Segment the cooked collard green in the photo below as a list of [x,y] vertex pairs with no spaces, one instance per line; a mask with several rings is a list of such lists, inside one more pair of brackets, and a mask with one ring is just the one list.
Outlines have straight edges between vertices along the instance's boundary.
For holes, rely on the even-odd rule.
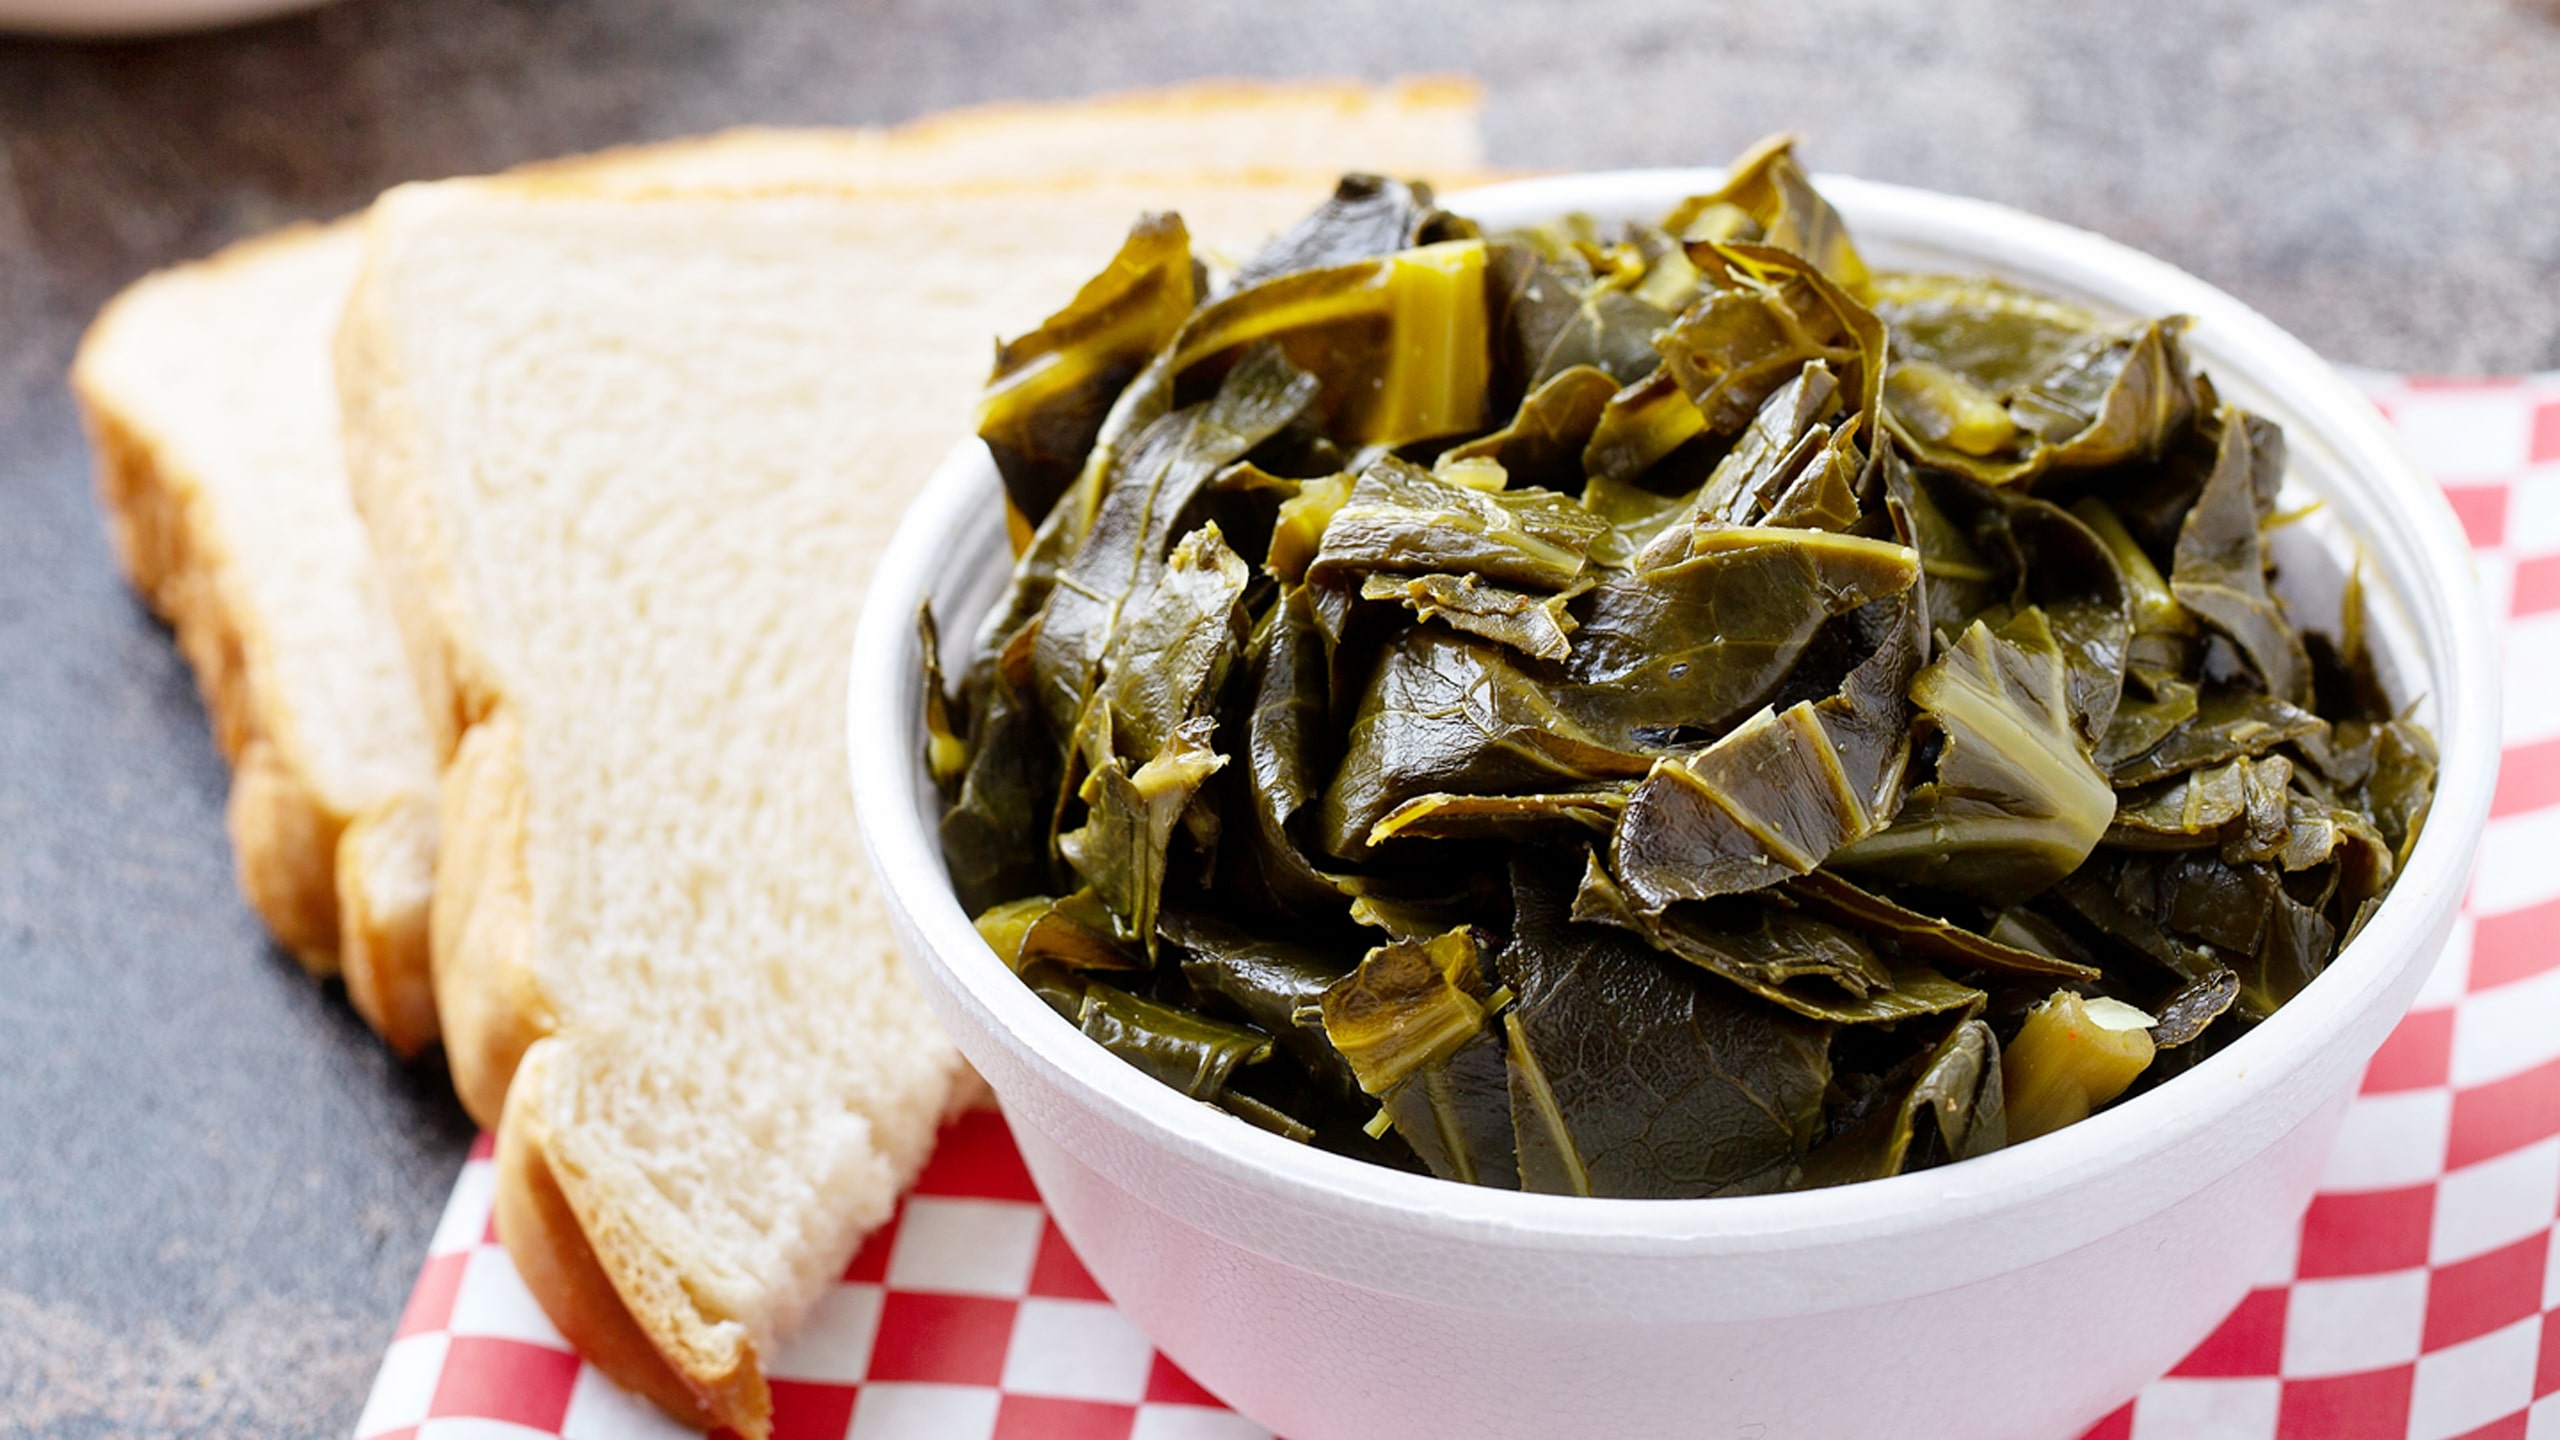
[[1286,1138],[1466,1183],[1598,1197],[1701,1197],[1834,1185],[1958,1161],[2031,1138],[2182,1072],[2292,999],[2367,921],[2423,826],[2434,782],[2434,742],[2388,695],[2368,649],[2357,577],[2329,634],[2290,608],[2267,546],[2287,468],[2281,429],[2221,402],[2185,351],[2185,319],[2111,316],[1995,280],[1875,270],[1781,137],[1745,155],[1723,188],[1613,233],[1583,218],[1490,235],[1415,184],[1361,175],[1230,274],[1213,274],[1177,216],[1150,216],[1065,310],[1000,350],[979,423],[1004,481],[1014,578],[949,685],[925,615],[928,747],[953,885],[995,952],[1071,1025],[1163,1084]]

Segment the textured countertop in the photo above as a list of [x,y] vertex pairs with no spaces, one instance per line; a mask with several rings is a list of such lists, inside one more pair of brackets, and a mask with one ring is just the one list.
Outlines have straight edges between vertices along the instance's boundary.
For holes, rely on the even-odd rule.
[[1722,6],[1634,0],[1603,6],[1443,0],[1386,7],[1335,0],[960,0],[622,0],[618,3],[360,0],[312,16],[196,39],[118,46],[0,40],[0,1435],[343,1436],[351,1425],[470,1133],[435,1064],[404,1068],[373,1043],[335,988],[310,984],[235,898],[220,818],[226,782],[188,672],[112,569],[63,375],[80,328],[112,290],[146,270],[287,220],[347,212],[390,183],[736,123],[876,123],[994,97],[1064,95],[1202,76],[1472,71],[1487,82],[1489,150],[1500,165],[1556,168],[1721,161],[1767,129],[1795,128],[1816,166],[1993,198],[2092,228],[2163,255],[2239,295],[2341,362],[2437,372],[2560,368],[2560,9],[2548,0],[2188,5],[2161,19],[2133,7],[2023,7],[1987,0]]

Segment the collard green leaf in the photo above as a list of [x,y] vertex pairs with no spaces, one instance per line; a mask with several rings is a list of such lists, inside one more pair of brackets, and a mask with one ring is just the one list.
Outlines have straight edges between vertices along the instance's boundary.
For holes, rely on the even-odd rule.
[[1214,400],[1166,416],[1140,434],[1104,494],[1090,526],[1060,571],[1043,611],[1031,650],[1041,710],[1055,736],[1076,735],[1102,662],[1121,626],[1144,612],[1175,538],[1174,527],[1195,494],[1216,474],[1304,410],[1316,392],[1316,379],[1284,361],[1275,349],[1260,349],[1230,372]]
[[1591,514],[1567,497],[1544,491],[1482,491],[1441,478],[1408,463],[1388,457],[1366,468],[1325,528],[1322,543],[1307,571],[1311,584],[1341,584],[1369,575],[1472,575],[1497,586],[1553,593],[1573,587],[1583,576],[1591,543],[1603,527]]
[[1571,914],[1576,921],[1610,925],[1636,933],[1656,948],[1805,1018],[1838,1024],[1895,1023],[1927,1015],[1977,1009],[1985,999],[1983,991],[1947,979],[1927,963],[1899,955],[1883,956],[1849,931],[1782,902],[1743,900],[1713,905],[1680,905],[1652,915],[1639,911],[1593,857],[1588,865]]
[[2157,1011],[2159,1020],[2150,1033],[2156,1048],[2166,1050],[2193,1043],[2216,1020],[2229,1010],[2241,991],[2238,973],[2227,969],[2218,969],[2179,987]]
[[1818,871],[1787,882],[1784,893],[1809,913],[1870,936],[1888,939],[1920,956],[1953,967],[2016,977],[2057,977],[2091,982],[2100,977],[2096,968],[2034,950],[2010,945],[1873,894],[1828,871]]
[[1205,1017],[1100,983],[1086,985],[1077,1019],[1082,1031],[1111,1052],[1152,1077],[1194,1099],[1209,1100],[1219,1096],[1238,1067],[1266,1060],[1273,1050],[1270,1039],[1250,1029]]
[[1473,934],[1462,927],[1425,941],[1399,940],[1371,950],[1354,971],[1326,989],[1319,1001],[1325,1036],[1351,1068],[1363,1091],[1373,1096],[1387,1095],[1424,1067],[1442,1062],[1485,1029],[1486,1013],[1481,997],[1485,989]]
[[1816,1130],[1829,1077],[1829,1026],[1762,1004],[1616,930],[1568,921],[1575,880],[1568,861],[1552,857],[1514,861],[1514,934],[1496,965],[1520,1001],[1504,1018],[1520,1186],[1534,1192],[1679,1199],[1710,1194],[1800,1156]]
[[1059,745],[1045,732],[1037,706],[1028,689],[1028,665],[996,656],[973,671],[979,693],[972,720],[968,761],[958,791],[940,821],[939,838],[956,897],[971,914],[1007,898],[1050,889],[1049,821],[1061,782]]
[[[1987,1023],[1970,1019],[1955,1027],[1923,1060],[1907,1089],[1891,1093],[1855,1124],[1814,1149],[1804,1161],[1802,1185],[1812,1188],[1886,1177],[1905,1172],[1917,1138],[1923,1148],[1957,1161],[2002,1148],[2008,1140],[1999,1044]],[[1920,1122],[1925,1111],[1933,1122],[1925,1135]]]
[[[2281,745],[2324,735],[2328,727],[2319,717],[2276,698],[2253,690],[2210,688],[2196,696],[2193,716],[2172,727],[2158,743],[2116,764],[2109,773],[2113,784],[2122,787],[2138,786],[2203,766],[2220,764],[2239,757],[2263,755]],[[2108,749],[2118,748],[2111,733]]]
[[2073,728],[2064,662],[2040,612],[2029,608],[1996,635],[1981,621],[1914,679],[1910,696],[1945,736],[1934,778],[1911,792],[1891,827],[1835,853],[1842,866],[2006,906],[2033,894],[2075,869],[2100,839],[2114,813],[2114,796]]
[[2432,737],[2414,722],[2393,719],[2376,727],[2374,767],[2364,787],[2365,806],[2400,865],[2405,865],[2431,807],[2436,771],[2436,748]]
[[1578,253],[1568,248],[1543,256],[1527,242],[1495,241],[1489,255],[1500,363],[1511,396],[1535,391],[1569,370],[1586,367],[1605,373],[1621,386],[1641,379],[1661,363],[1651,341],[1655,332],[1670,322],[1670,314],[1594,272]]
[[1909,589],[1918,578],[1917,558],[1909,548],[1889,542],[1827,532],[1753,527],[1698,531],[1688,558],[1642,571],[1609,571],[1574,607],[1579,620],[1564,682],[1555,689],[1559,706],[1623,746],[1662,742],[1683,728],[1713,733],[1764,704],[1774,694],[1826,621]]
[[2205,848],[2219,843],[2225,829],[2239,819],[2246,805],[2249,759],[2244,758],[2202,768],[2119,794],[2115,816],[2103,841],[2108,845],[2149,850]]
[[1544,594],[1485,583],[1472,574],[1395,575],[1372,573],[1362,580],[1359,594],[1363,601],[1401,603],[1420,621],[1439,621],[1457,630],[1491,640],[1541,660],[1562,660],[1570,654],[1569,634],[1576,624],[1566,605],[1580,590]]
[[[1839,384],[1827,366],[1818,360],[1805,365],[1795,378],[1773,391],[1701,489],[1687,531],[1670,530],[1634,562],[1641,569],[1692,553],[1687,539],[1698,529],[1759,524],[1798,478],[1820,466],[1827,471],[1840,463],[1829,421],[1838,413]],[[1860,462],[1853,447],[1847,450],[1847,466],[1853,475]]]
[[2149,752],[2176,729],[2198,714],[2199,692],[2194,684],[2158,672],[2128,669],[2128,685],[2104,738],[2092,753],[2095,764],[2112,774],[2131,760]]
[[1384,1098],[1383,1108],[1396,1130],[1434,1174],[1444,1179],[1505,1189],[1519,1188],[1511,1107],[1506,1043],[1498,1027],[1481,1032],[1444,1059],[1424,1066]]
[[1208,744],[1216,722],[1209,716],[1184,722],[1158,753],[1131,773],[1117,755],[1090,771],[1080,793],[1089,813],[1084,827],[1060,836],[1061,854],[1108,906],[1122,938],[1142,942],[1152,957],[1156,948],[1156,917],[1165,881],[1167,851],[1174,828],[1202,785],[1227,762]]
[[1326,773],[1327,664],[1304,587],[1291,587],[1272,604],[1251,652],[1251,712],[1246,724],[1246,782],[1252,826],[1241,847],[1230,847],[1244,888],[1259,895],[1269,910],[1303,917],[1330,910],[1340,903],[1339,892],[1305,855],[1294,827],[1298,816],[1320,797]]
[[1711,289],[1657,339],[1666,369],[1696,406],[1710,434],[1730,435],[1742,432],[1771,394],[1798,376],[1808,363],[1824,362],[1854,400],[1848,408],[1862,417],[1876,412],[1885,362],[1885,330],[1876,317],[1800,255],[1765,245],[1713,242],[1691,249],[1691,258],[1704,268]]
[[1150,967],[1146,948],[1123,936],[1105,902],[1089,887],[1048,905],[1023,925],[1013,962],[1017,971],[1044,964],[1077,971],[1141,971]]
[[1028,335],[999,345],[995,368],[980,402],[976,426],[1004,480],[1019,549],[1081,468],[1116,397],[1177,332],[1199,299],[1187,230],[1178,214],[1142,216],[1106,269],[1083,286],[1071,303]]
[[1924,608],[1917,586],[1905,586],[1881,642],[1829,698],[1761,713],[1691,758],[1658,762],[1631,798],[1611,845],[1611,865],[1644,910],[1657,912],[1676,899],[1701,899],[1758,889],[1815,869],[1843,846],[1873,834],[1893,818],[1909,750],[1910,705],[1905,696],[1926,646]]
[[2179,604],[2237,645],[2272,695],[2300,707],[2311,703],[2311,669],[2301,641],[2268,589],[2265,556],[2260,536],[2257,495],[2270,485],[2261,472],[2281,477],[2285,460],[2281,432],[2268,422],[2235,410],[2225,410],[2216,461],[2197,500],[2180,529],[2170,586]]
[[940,641],[929,600],[917,608],[918,643],[922,657],[926,770],[947,803],[965,774],[969,760],[967,743],[959,721],[955,718],[948,683],[940,661]]
[[1439,794],[1420,796],[1399,806],[1373,826],[1368,839],[1373,846],[1391,839],[1528,839],[1541,835],[1569,838],[1577,831],[1609,834],[1626,806],[1630,787],[1623,784],[1555,794],[1478,796]]
[[1845,222],[1821,195],[1792,153],[1795,136],[1780,133],[1763,140],[1734,163],[1726,183],[1718,191],[1684,200],[1665,218],[1662,228],[1685,241],[1695,243],[1746,241],[1760,243],[1802,255],[1850,294],[1862,293],[1870,275],[1850,238]]
[[1447,451],[1452,459],[1492,459],[1503,466],[1512,486],[1572,493],[1581,491],[1585,477],[1583,457],[1609,404],[1622,386],[1606,370],[1579,364],[1556,373],[1529,393],[1504,427]]
[[1323,797],[1316,819],[1316,834],[1325,851],[1349,860],[1367,855],[1371,828],[1398,806],[1423,794],[1543,793],[1639,775],[1650,765],[1647,757],[1615,748],[1577,723],[1497,645],[1418,625],[1385,647],[1348,730],[1344,757]]
[[1627,486],[1708,431],[1706,417],[1672,373],[1659,370],[1619,390],[1607,401],[1582,453],[1581,464],[1592,485],[1605,481]]
[[1357,1078],[1313,1017],[1326,990],[1349,973],[1356,959],[1322,948],[1255,934],[1241,926],[1200,914],[1166,914],[1161,923],[1162,935],[1182,952],[1179,971],[1204,1008],[1225,1014],[1271,1035],[1279,1048],[1340,1099],[1358,1094]]
[[1212,522],[1190,532],[1173,548],[1139,612],[1117,627],[1105,656],[1095,701],[1104,707],[1113,753],[1143,762],[1159,753],[1180,726],[1210,712],[1247,637],[1247,617],[1242,603],[1250,572]]
[[2272,867],[2247,863],[2232,865],[2213,852],[2184,852],[2173,855],[2129,858],[2118,873],[2114,892],[2127,909],[2149,917],[2168,931],[2212,946],[2241,978],[2235,1007],[2246,1019],[2262,1019],[2292,997],[2322,969],[2336,950],[2336,928],[2323,915],[2294,899]]
[[1893,337],[1897,377],[1885,385],[1885,421],[1920,462],[1994,485],[2016,484],[2052,470],[2084,469],[2158,458],[2188,428],[2198,408],[2197,389],[2183,345],[2184,317],[2119,326],[2074,306],[1985,278],[1880,274],[1872,286],[1872,304]]
[[1368,174],[1343,175],[1333,195],[1302,222],[1268,241],[1227,283],[1229,295],[1285,274],[1348,265],[1425,244],[1464,238],[1474,232],[1472,224],[1437,207],[1429,187]]

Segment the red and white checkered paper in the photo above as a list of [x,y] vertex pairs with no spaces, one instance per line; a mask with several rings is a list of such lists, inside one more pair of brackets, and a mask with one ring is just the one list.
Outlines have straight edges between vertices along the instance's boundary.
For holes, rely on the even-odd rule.
[[[2465,912],[2423,995],[2371,1065],[2298,1239],[2212,1337],[2085,1440],[2560,1440],[2560,935],[2560,374],[2503,382],[2372,381],[2371,392],[2449,493],[2478,553],[2481,579],[2503,624],[2505,764]],[[1268,1440],[1268,1432],[1224,1408],[1167,1362],[1094,1285],[1045,1213],[1000,1118],[982,1112],[957,1121],[895,1221],[873,1238],[770,1367],[778,1440]],[[485,1140],[466,1165],[357,1429],[358,1440],[631,1440],[687,1434],[580,1362],[530,1298],[491,1229],[491,1153]]]

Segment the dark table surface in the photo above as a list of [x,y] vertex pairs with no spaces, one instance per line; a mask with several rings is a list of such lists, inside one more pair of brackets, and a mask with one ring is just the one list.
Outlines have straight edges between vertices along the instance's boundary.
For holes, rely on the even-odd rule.
[[743,122],[878,123],[992,97],[1065,95],[1215,74],[1362,74],[1465,69],[1486,81],[1491,157],[1524,168],[1718,162],[1767,129],[1796,128],[1818,166],[1993,198],[2093,228],[2165,256],[2246,299],[2342,362],[2441,372],[2560,368],[2560,4],[2535,0],[2027,8],[1995,0],[1737,5],[1439,0],[1388,7],[1333,0],[785,0],[749,6],[730,0],[359,0],[312,16],[206,37],[123,46],[0,40],[0,1435],[342,1436],[349,1431],[471,1131],[436,1065],[391,1062],[332,988],[309,983],[235,897],[220,817],[227,782],[186,669],[111,567],[63,374],[81,326],[114,289],[144,271],[289,219],[350,211],[389,183]]

